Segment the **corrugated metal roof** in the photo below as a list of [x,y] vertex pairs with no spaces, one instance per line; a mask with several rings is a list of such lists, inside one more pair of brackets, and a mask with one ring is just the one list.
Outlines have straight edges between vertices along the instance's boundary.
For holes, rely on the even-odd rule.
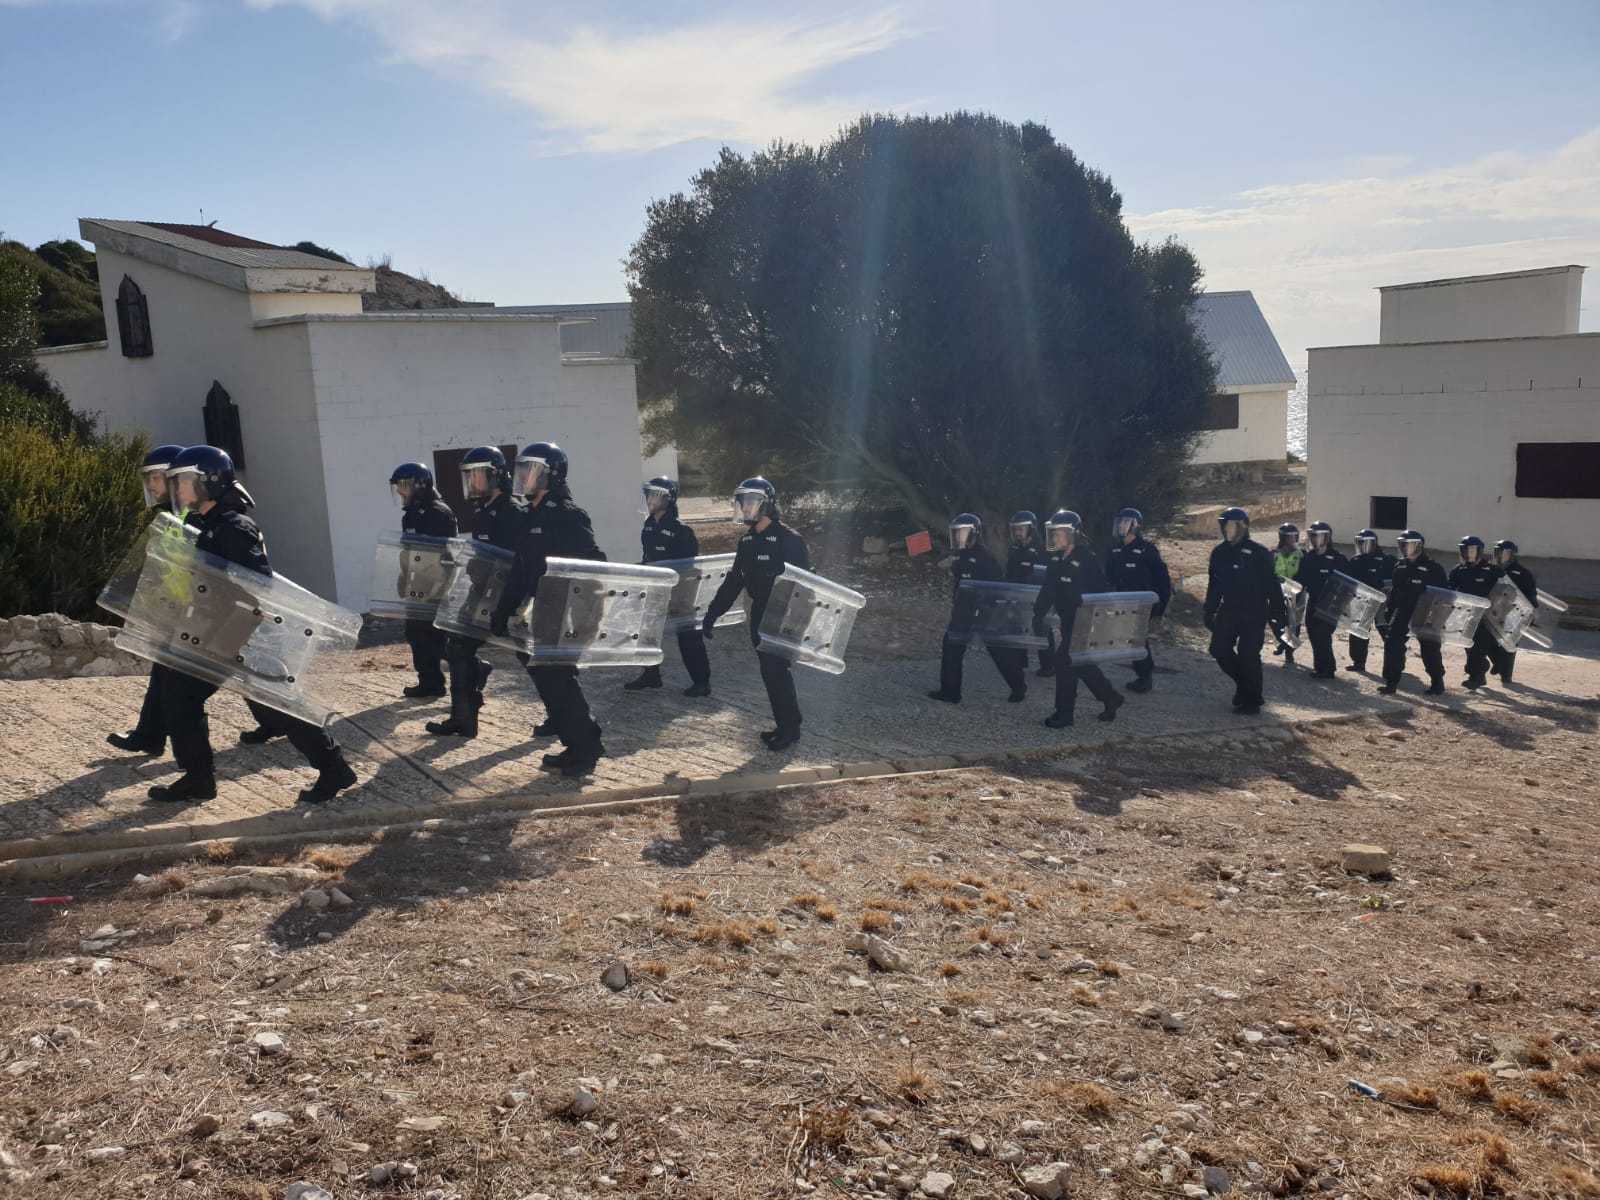
[[627,302],[608,302],[604,303],[563,305],[497,306],[494,311],[509,313],[550,314],[577,319],[584,323],[563,326],[561,330],[561,349],[564,354],[594,354],[609,358],[625,356],[631,328],[631,304]]
[[246,269],[296,269],[323,272],[370,272],[363,268],[290,249],[272,246],[218,230],[211,230],[214,236],[204,239],[177,231],[184,227],[143,222],[97,219],[84,219],[80,226],[85,237],[92,241],[93,226],[145,239]]
[[1247,291],[1205,292],[1196,301],[1195,319],[1200,331],[1211,346],[1219,366],[1218,389],[1268,385],[1295,386],[1296,377],[1251,292]]

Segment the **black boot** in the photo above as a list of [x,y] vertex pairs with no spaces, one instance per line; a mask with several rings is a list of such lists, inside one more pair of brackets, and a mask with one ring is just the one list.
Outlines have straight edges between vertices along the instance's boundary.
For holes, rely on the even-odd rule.
[[1443,678],[1434,678],[1426,690],[1426,694],[1431,695],[1442,695],[1445,691],[1445,686]]
[[402,696],[409,699],[438,698],[447,695],[447,690],[443,681],[436,683],[420,683],[408,686],[402,689]]
[[554,736],[557,732],[554,720],[548,717],[533,727],[533,735],[536,737],[547,737]]
[[258,725],[253,729],[242,731],[237,738],[241,745],[264,745],[275,737],[280,736],[278,732]]
[[659,667],[645,667],[637,677],[623,685],[624,690],[633,691],[641,691],[647,689],[657,689],[663,686]]
[[113,733],[107,736],[106,741],[115,748],[126,752],[152,756],[160,755],[165,750],[165,739],[146,738],[139,735],[136,730],[126,734]]
[[938,701],[952,704],[956,704],[960,703],[960,697],[948,695],[941,690],[936,689],[928,692],[928,698]]
[[1018,703],[1025,700],[1027,693],[1027,686],[1025,682],[1012,688],[1008,697],[1008,703]]
[[711,689],[708,682],[696,682],[689,687],[683,690],[683,695],[690,698],[706,697],[711,695]]
[[795,744],[799,739],[799,730],[777,730],[771,739],[766,739],[766,744],[768,749],[775,752],[787,749]]
[[300,803],[317,804],[324,803],[334,798],[339,791],[354,785],[357,781],[357,775],[341,755],[336,761],[324,766],[320,771],[317,779],[311,788],[300,790],[298,797]]
[[1048,727],[1057,729],[1074,726],[1074,715],[1070,713],[1056,712],[1044,719],[1044,724]]
[[1126,700],[1120,695],[1114,695],[1112,699],[1106,703],[1104,709],[1098,716],[1098,721],[1107,722],[1115,720],[1118,711]]
[[148,791],[149,800],[158,803],[179,803],[192,804],[215,799],[217,794],[214,776],[186,773],[171,784],[152,786]]
[[1146,693],[1152,690],[1153,686],[1153,681],[1151,677],[1147,676],[1140,676],[1127,685],[1127,691],[1138,693]]

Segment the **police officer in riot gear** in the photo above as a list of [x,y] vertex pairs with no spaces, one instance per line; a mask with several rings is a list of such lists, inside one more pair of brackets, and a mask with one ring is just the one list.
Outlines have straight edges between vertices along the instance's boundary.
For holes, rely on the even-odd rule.
[[1337,625],[1318,616],[1316,610],[1323,591],[1331,583],[1333,574],[1346,572],[1347,560],[1334,546],[1332,526],[1327,522],[1318,521],[1308,525],[1307,534],[1309,548],[1302,557],[1294,578],[1304,589],[1307,599],[1305,623],[1307,636],[1312,645],[1314,677],[1328,679],[1336,678],[1336,662],[1333,649],[1333,638]]
[[[526,506],[511,494],[511,480],[505,457],[497,447],[486,445],[469,450],[460,463],[463,496],[474,506],[469,531],[471,539],[515,552],[527,515]],[[427,722],[425,731],[436,736],[458,736],[469,739],[478,736],[478,711],[483,705],[483,690],[493,665],[477,656],[484,640],[449,634],[445,654],[449,677],[450,715],[444,720]]]
[[1104,572],[1083,538],[1081,518],[1072,510],[1058,509],[1045,524],[1046,543],[1051,556],[1034,609],[1034,633],[1043,633],[1046,615],[1054,608],[1060,621],[1060,640],[1056,655],[1054,711],[1043,723],[1053,729],[1073,726],[1078,678],[1082,679],[1092,695],[1104,705],[1098,719],[1111,722],[1125,701],[1095,663],[1075,664],[1070,654],[1075,617],[1084,595],[1108,590]]
[[[1113,525],[1113,542],[1107,555],[1106,572],[1111,591],[1148,591],[1156,594],[1157,600],[1151,611],[1152,621],[1163,615],[1171,599],[1172,589],[1170,574],[1156,546],[1142,536],[1142,514],[1138,509],[1129,507],[1118,512]],[[1132,663],[1136,679],[1126,687],[1128,691],[1143,693],[1152,690],[1154,669],[1153,658],[1147,638],[1145,657]]]
[[[963,683],[963,662],[976,612],[977,597],[970,589],[962,591],[962,580],[999,581],[1002,570],[996,558],[982,542],[982,521],[975,514],[963,513],[952,519],[949,529],[952,554],[952,610],[942,645],[940,687],[928,693],[931,699],[949,703],[960,703]],[[1010,690],[1009,701],[1015,703],[1025,700],[1027,651],[1018,648],[986,645],[987,651]],[[1032,583],[1032,571],[1029,567],[1027,583]]]
[[[420,462],[405,462],[394,468],[389,481],[392,492],[402,507],[402,533],[435,538],[449,538],[457,535],[457,522],[453,512],[438,495],[431,470]],[[447,695],[445,675],[440,665],[448,653],[448,635],[426,619],[406,619],[405,636],[410,648],[418,682],[402,689],[403,696],[414,699],[441,697]]]
[[[1384,694],[1395,694],[1404,671],[1410,620],[1418,602],[1430,586],[1445,588],[1448,582],[1444,569],[1427,554],[1423,535],[1415,530],[1405,530],[1397,539],[1398,559],[1393,573],[1391,594],[1378,620],[1384,627],[1383,685],[1378,690]],[[1444,670],[1441,645],[1438,641],[1418,638],[1419,652],[1430,681],[1426,694],[1437,695],[1444,693]]]
[[[1458,545],[1459,563],[1448,574],[1448,585],[1452,590],[1465,594],[1487,598],[1504,572],[1489,559],[1484,540],[1473,534],[1460,539]],[[1467,650],[1466,675],[1462,685],[1471,691],[1486,685],[1486,675],[1498,642],[1481,620],[1476,628],[1471,646]]]
[[713,638],[715,621],[731,608],[742,589],[750,598],[749,625],[752,644],[756,646],[761,675],[777,727],[760,735],[770,750],[782,751],[798,741],[802,722],[789,659],[759,650],[759,629],[775,578],[787,564],[809,571],[810,553],[802,536],[780,522],[775,486],[760,476],[745,479],[734,492],[735,518],[746,523],[747,531],[738,543],[734,566],[714,596],[701,625],[704,637]]
[[[495,634],[504,636],[510,617],[530,594],[536,596],[550,557],[605,561],[605,555],[598,547],[588,513],[574,503],[568,484],[568,455],[552,442],[535,442],[523,447],[516,460],[515,492],[528,503],[515,548],[516,556],[492,623]],[[524,658],[528,673],[546,709],[548,720],[564,748],[559,752],[542,756],[541,767],[575,778],[590,774],[604,751],[601,726],[594,720],[580,686],[577,666],[531,662]]]
[[1243,508],[1229,507],[1218,516],[1222,541],[1211,551],[1203,621],[1211,634],[1210,653],[1224,673],[1236,683],[1232,708],[1242,715],[1257,715],[1264,701],[1261,651],[1269,619],[1281,626],[1286,620],[1286,605],[1271,551],[1249,537],[1249,516]]
[[[1037,516],[1032,510],[1020,510],[1012,515],[1008,524],[1009,532],[1008,556],[1005,571],[1005,581],[1014,584],[1038,585],[1041,575],[1039,569],[1047,563],[1049,554],[1039,534]],[[1041,677],[1053,676],[1055,652],[1054,628],[1047,630],[1049,643],[1038,651],[1038,666],[1036,674]]]
[[[161,710],[161,678],[168,668],[152,663],[145,693],[136,726],[126,734],[114,733],[108,735],[106,741],[116,748],[127,752],[153,756],[161,754],[166,748],[167,734]],[[164,510],[170,507],[166,472],[172,461],[185,448],[174,444],[166,444],[152,449],[145,457],[140,468],[141,486],[147,508]],[[175,513],[181,520],[186,514]]]
[[[697,536],[679,517],[677,508],[678,486],[676,481],[666,476],[656,476],[642,485],[646,516],[641,534],[643,564],[696,557],[699,553]],[[691,697],[710,696],[710,666],[703,636],[698,627],[679,631],[677,638],[680,654],[692,683],[682,694]],[[648,666],[636,678],[623,685],[626,690],[634,691],[662,687],[660,666]]]
[[[1538,586],[1533,572],[1520,562],[1518,543],[1509,539],[1502,539],[1494,543],[1492,561],[1513,583],[1530,603],[1538,606]],[[1501,678],[1503,683],[1510,684],[1513,680],[1516,652],[1505,650],[1496,640],[1490,649],[1491,670]]]
[[[1383,551],[1378,534],[1369,528],[1358,532],[1355,538],[1356,555],[1346,560],[1344,573],[1366,585],[1386,592],[1392,584],[1396,559]],[[1351,662],[1345,667],[1346,671],[1365,672],[1370,640],[1352,635],[1347,641]],[[1381,638],[1383,634],[1382,626],[1374,628],[1374,636]]]
[[[198,529],[196,548],[268,577],[273,573],[262,534],[249,513],[255,502],[236,479],[232,461],[224,451],[210,446],[189,447],[173,458],[166,473],[174,513],[188,512]],[[218,687],[174,669],[165,671],[162,678],[162,709],[175,760],[184,774],[173,783],[149,788],[150,800],[157,802],[195,803],[216,797],[213,759],[205,703]],[[246,705],[262,729],[286,737],[319,773],[314,785],[298,793],[300,803],[324,803],[358,780],[333,738],[312,724],[248,699]]]
[[[1294,579],[1303,556],[1300,546],[1300,531],[1297,525],[1287,521],[1278,527],[1278,542],[1273,554],[1273,566],[1281,585],[1281,581]],[[1294,651],[1284,640],[1285,635],[1299,631],[1290,629],[1287,620],[1270,622],[1274,637],[1273,655],[1284,657],[1286,667],[1293,667]]]

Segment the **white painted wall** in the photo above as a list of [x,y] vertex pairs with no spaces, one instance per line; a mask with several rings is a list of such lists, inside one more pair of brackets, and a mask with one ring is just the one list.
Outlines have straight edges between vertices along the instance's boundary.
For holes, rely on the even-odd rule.
[[1311,349],[1308,372],[1308,517],[1332,521],[1341,542],[1368,522],[1372,495],[1408,497],[1408,521],[1438,547],[1452,547],[1460,537],[1472,532],[1490,541],[1511,536],[1532,556],[1592,559],[1600,557],[1600,500],[1518,499],[1515,494],[1515,449],[1518,442],[1600,441],[1600,334],[1576,334],[1564,337]]
[[1579,328],[1579,309],[1583,268],[1574,266],[1474,278],[1394,286],[1380,289],[1380,344],[1557,336],[1576,333]]
[[1238,429],[1211,431],[1202,438],[1192,461],[1197,464],[1268,461],[1283,462],[1286,456],[1289,388],[1281,386],[1230,389],[1239,395],[1239,425]]

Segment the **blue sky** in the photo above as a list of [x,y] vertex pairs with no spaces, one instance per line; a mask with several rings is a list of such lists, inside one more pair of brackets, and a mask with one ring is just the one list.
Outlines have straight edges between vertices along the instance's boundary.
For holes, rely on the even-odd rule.
[[747,149],[778,137],[817,141],[863,110],[985,109],[1011,120],[1037,119],[1121,188],[1130,225],[1141,237],[1179,236],[1198,251],[1212,287],[1254,289],[1294,365],[1308,346],[1376,339],[1378,284],[1577,261],[1592,266],[1582,326],[1600,328],[1600,5],[1591,0],[1502,3],[1298,3],[955,3],[757,6],[666,0],[559,5],[528,0],[0,0],[0,111],[26,116],[0,185],[0,231],[29,243],[76,234],[77,217],[219,222],[223,228],[277,243],[310,238],[360,261],[385,255],[472,298],[511,304],[624,299],[621,263],[650,199],[681,189],[723,142]]

